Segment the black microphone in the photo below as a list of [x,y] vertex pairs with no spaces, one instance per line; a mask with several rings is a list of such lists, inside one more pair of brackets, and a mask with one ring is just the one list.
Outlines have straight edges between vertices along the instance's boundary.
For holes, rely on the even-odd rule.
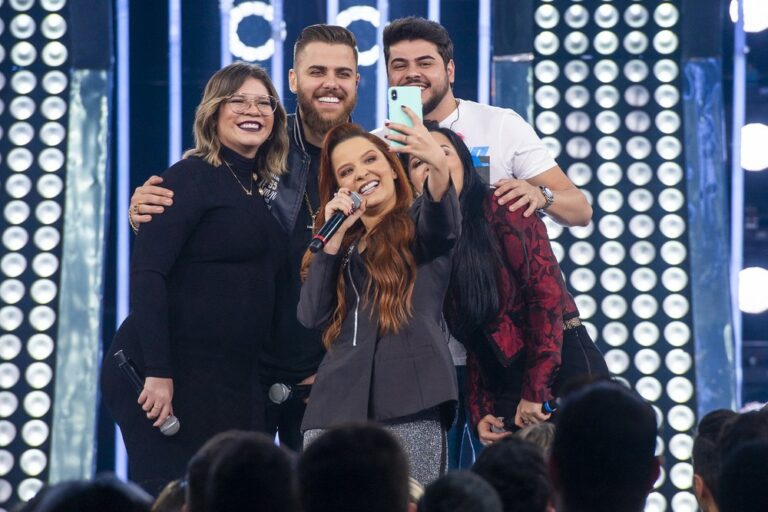
[[[132,360],[126,356],[123,350],[119,350],[114,355],[120,369],[132,385],[137,394],[140,395],[143,390],[144,385],[144,381],[139,374],[134,365]],[[170,414],[159,428],[162,434],[168,436],[173,436],[180,430],[180,423],[178,418]]]
[[[325,223],[321,228],[318,233],[314,235],[309,245],[309,250],[313,253],[318,252],[337,231],[347,217],[345,213],[337,210]],[[350,196],[353,202],[353,212],[360,206],[362,199],[357,193],[351,191]]]
[[560,398],[554,398],[554,399],[546,401],[542,404],[541,411],[546,414],[551,414],[555,412],[559,407],[561,402]]
[[270,388],[268,392],[268,396],[271,401],[276,404],[281,404],[290,399],[304,399],[308,398],[312,387],[310,384],[298,384],[293,386],[282,383],[274,383]]

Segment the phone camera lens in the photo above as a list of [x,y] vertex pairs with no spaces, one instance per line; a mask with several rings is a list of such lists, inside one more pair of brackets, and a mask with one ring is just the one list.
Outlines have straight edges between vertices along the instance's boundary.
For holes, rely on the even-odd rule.
[[394,90],[391,92],[391,96],[393,100],[397,100],[397,92],[398,91]]

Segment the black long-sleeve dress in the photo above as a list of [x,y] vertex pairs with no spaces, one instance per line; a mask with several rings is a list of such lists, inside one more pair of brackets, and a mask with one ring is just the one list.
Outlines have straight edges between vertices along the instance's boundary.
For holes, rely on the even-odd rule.
[[[231,429],[263,429],[263,395],[259,387],[257,357],[260,344],[269,336],[272,319],[276,269],[287,253],[287,239],[255,188],[247,195],[255,163],[224,147],[220,156],[231,165],[212,166],[196,156],[179,162],[163,173],[164,186],[174,191],[174,205],[142,226],[135,242],[131,272],[131,313],[121,325],[105,358],[102,373],[102,390],[105,402],[122,430],[129,457],[130,477],[152,493],[171,480],[183,476],[190,457],[214,434]],[[118,368],[113,354],[122,348],[144,376],[172,378],[174,384],[173,409],[182,426],[174,437],[163,436],[137,404],[136,394]]]

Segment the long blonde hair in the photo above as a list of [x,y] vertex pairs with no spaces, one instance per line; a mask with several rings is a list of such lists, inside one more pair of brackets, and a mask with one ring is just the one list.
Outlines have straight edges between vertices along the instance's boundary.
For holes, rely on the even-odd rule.
[[[379,138],[367,132],[357,125],[346,122],[334,128],[326,135],[321,153],[319,177],[319,213],[315,219],[315,233],[325,222],[325,206],[338,188],[331,157],[334,150],[340,143],[353,138],[362,138],[372,143],[387,161],[397,177],[395,181],[396,202],[394,207],[367,235],[367,248],[362,256],[369,276],[362,300],[372,300],[378,313],[378,328],[380,333],[397,332],[408,322],[413,310],[412,298],[417,268],[411,247],[415,237],[415,226],[410,214],[410,207],[413,201],[413,193],[407,176],[398,158],[388,151],[387,145]],[[329,349],[338,336],[347,313],[345,297],[345,274],[340,270],[336,286],[336,305],[330,323],[323,333],[323,344]],[[345,251],[365,233],[361,221],[348,230],[342,243],[341,251]],[[306,276],[313,254],[307,250],[302,263],[302,275]]]
[[289,146],[287,131],[287,116],[284,108],[279,101],[279,96],[267,72],[258,65],[239,62],[235,62],[217,71],[209,80],[205,88],[201,101],[196,110],[194,129],[195,147],[186,151],[182,157],[199,156],[216,167],[222,164],[220,157],[221,143],[217,133],[217,124],[219,110],[226,99],[240,88],[247,78],[253,78],[263,83],[270,95],[278,99],[278,104],[274,114],[274,123],[271,134],[258,151],[256,157],[256,171],[260,178],[267,179],[284,174]]

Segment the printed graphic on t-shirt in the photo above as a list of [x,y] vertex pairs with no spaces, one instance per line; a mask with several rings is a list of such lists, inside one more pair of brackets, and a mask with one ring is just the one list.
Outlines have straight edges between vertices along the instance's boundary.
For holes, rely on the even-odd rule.
[[475,146],[470,148],[470,153],[472,157],[474,167],[481,178],[485,183],[490,184],[490,150],[489,146]]

